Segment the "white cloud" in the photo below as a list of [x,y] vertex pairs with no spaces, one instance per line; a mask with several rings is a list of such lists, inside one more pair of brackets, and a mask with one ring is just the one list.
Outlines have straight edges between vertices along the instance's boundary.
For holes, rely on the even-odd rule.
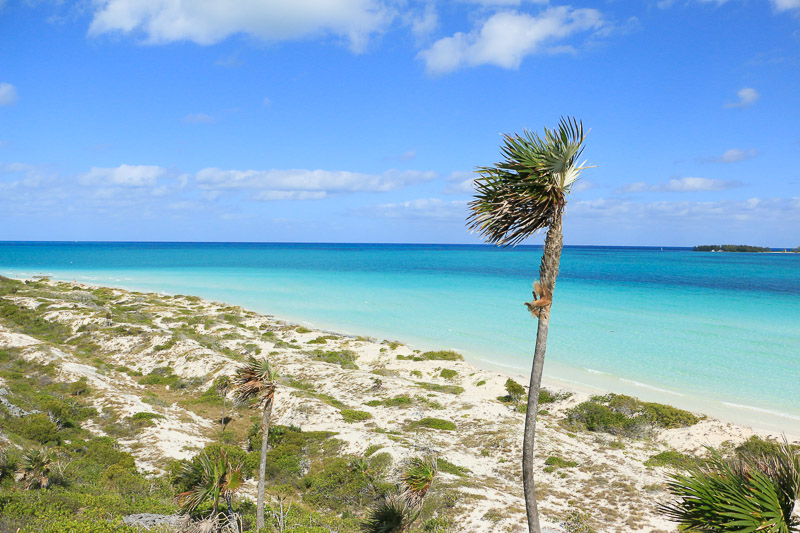
[[417,150],[416,149],[412,149],[405,152],[399,156],[399,159],[403,161],[407,161],[411,160],[415,158],[417,154]]
[[425,61],[427,71],[432,74],[441,74],[453,71],[462,67],[489,64],[511,69],[518,68],[527,55],[544,52],[552,53],[570,51],[571,47],[546,45],[579,32],[599,29],[604,25],[601,13],[594,9],[575,9],[565,6],[548,8],[536,16],[514,11],[507,11],[494,14],[479,27],[467,34],[460,32],[437,41],[428,49],[420,52],[419,57]]
[[719,221],[742,222],[756,221],[761,224],[768,220],[777,220],[783,222],[794,219],[800,219],[800,197],[792,198],[751,198],[743,200],[726,200],[706,202],[680,201],[637,202],[615,198],[601,198],[593,200],[572,202],[568,205],[569,217],[573,219],[586,217],[609,218],[624,220],[629,225],[631,220],[641,220],[655,224],[665,221],[678,220],[682,223],[696,226],[698,221]]
[[476,4],[487,6],[518,6],[526,2],[541,4],[546,4],[549,0],[459,0],[463,3]]
[[271,190],[259,192],[253,195],[253,199],[264,201],[298,200],[317,200],[326,198],[328,195],[326,191],[293,191]]
[[129,165],[123,164],[118,167],[110,168],[105,168],[93,167],[89,172],[79,176],[79,182],[83,185],[115,186],[130,187],[152,187],[156,185],[158,179],[166,174],[166,170],[157,166],[135,165]]
[[417,40],[418,44],[429,36],[437,28],[439,20],[435,7],[433,3],[427,3],[422,11],[418,13],[409,13],[406,17],[406,23],[410,26],[412,33]]
[[15,87],[11,83],[2,82],[0,85],[0,106],[7,106],[15,104],[19,100],[18,94]]
[[701,162],[726,163],[732,163],[739,162],[754,158],[758,155],[758,150],[754,149],[749,149],[745,150],[739,149],[728,149],[720,156],[708,158],[697,158]]
[[782,11],[794,9],[800,9],[800,0],[772,0],[773,5],[778,11]]
[[294,195],[292,199],[319,199],[320,195],[299,195],[303,191],[334,193],[363,192],[383,192],[418,183],[426,182],[436,178],[437,174],[431,171],[409,171],[389,170],[379,174],[368,174],[344,171],[309,170],[301,169],[279,170],[223,170],[215,168],[208,168],[197,172],[196,179],[202,189],[249,189],[257,191],[268,191],[269,194],[256,193],[256,198],[269,200],[280,199],[278,191],[289,192]]
[[467,201],[450,201],[448,202],[438,198],[425,198],[412,200],[400,203],[391,203],[383,204],[364,210],[367,214],[389,218],[415,218],[438,219],[465,219],[467,214]]
[[657,184],[648,184],[644,182],[637,182],[624,185],[613,191],[618,194],[645,192],[699,192],[718,191],[736,188],[742,186],[741,182],[695,177],[671,178],[667,183]]
[[333,35],[347,40],[354,51],[362,51],[371,36],[383,30],[393,18],[393,12],[378,0],[217,0],[191,1],[166,0],[96,0],[94,16],[89,31],[90,36],[111,32],[144,34],[146,43],[157,44],[187,40],[203,45],[213,44],[240,32],[264,41],[281,41],[321,35]]
[[182,118],[182,122],[189,124],[211,124],[217,121],[211,116],[203,113],[196,113],[187,115]]
[[725,103],[724,108],[745,108],[752,105],[760,98],[760,94],[753,88],[743,88],[738,91],[737,95],[739,99],[737,102]]
[[444,190],[443,193],[448,194],[472,194],[474,191],[474,185],[475,173],[467,171],[454,171],[447,177],[448,185]]

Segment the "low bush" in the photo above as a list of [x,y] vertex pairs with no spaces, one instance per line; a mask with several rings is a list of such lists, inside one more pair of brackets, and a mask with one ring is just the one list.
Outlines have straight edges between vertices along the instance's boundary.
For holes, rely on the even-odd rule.
[[348,409],[342,409],[340,412],[343,418],[346,423],[352,423],[359,422],[371,419],[372,415],[369,413],[364,411]]
[[427,417],[411,424],[415,427],[420,427],[433,429],[440,430],[452,431],[457,429],[457,426],[452,422],[447,420],[436,418],[431,417]]
[[454,385],[446,385],[433,383],[423,382],[416,382],[417,386],[430,391],[447,393],[451,394],[458,395],[464,392],[464,388],[460,386]]
[[450,369],[442,369],[440,373],[440,377],[450,380],[454,379],[458,374],[458,372],[454,370]]
[[313,358],[326,362],[334,364],[338,364],[345,369],[359,369],[355,362],[357,355],[353,350],[339,350],[325,351],[317,349],[309,353]]
[[699,463],[698,458],[672,450],[668,450],[655,455],[650,456],[644,463],[645,466],[654,467],[669,467],[679,469],[687,469]]

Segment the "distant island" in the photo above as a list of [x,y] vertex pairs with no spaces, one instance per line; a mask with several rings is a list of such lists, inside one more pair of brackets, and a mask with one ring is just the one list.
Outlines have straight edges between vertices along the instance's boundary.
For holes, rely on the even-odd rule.
[[725,245],[699,245],[693,247],[693,251],[708,252],[770,252],[773,250],[768,247],[762,247],[746,245],[735,245],[727,244]]

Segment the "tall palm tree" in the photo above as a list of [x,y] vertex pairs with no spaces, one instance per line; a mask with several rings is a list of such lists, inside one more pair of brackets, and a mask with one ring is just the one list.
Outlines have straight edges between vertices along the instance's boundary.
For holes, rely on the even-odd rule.
[[232,385],[230,377],[226,375],[223,375],[214,380],[213,387],[214,385],[216,393],[221,397],[223,404],[222,410],[221,427],[222,433],[224,433],[226,416],[226,403],[227,397]]
[[530,236],[547,228],[539,278],[534,284],[533,301],[525,304],[538,321],[538,325],[529,391],[523,443],[523,483],[530,532],[540,533],[533,470],[533,457],[538,401],[545,354],[550,312],[563,243],[562,218],[570,189],[585,167],[578,162],[585,138],[582,122],[570,117],[562,117],[557,129],[544,128],[543,136],[523,129],[523,134],[504,134],[501,150],[504,160],[490,167],[478,167],[475,185],[476,193],[469,205],[471,211],[467,221],[471,229],[481,234],[487,242],[501,246],[515,246]]
[[246,364],[238,369],[234,378],[234,395],[239,403],[257,400],[257,407],[263,410],[261,425],[262,439],[257,496],[257,529],[264,529],[264,509],[266,462],[270,421],[276,387],[276,374],[266,358],[258,359],[251,355]]

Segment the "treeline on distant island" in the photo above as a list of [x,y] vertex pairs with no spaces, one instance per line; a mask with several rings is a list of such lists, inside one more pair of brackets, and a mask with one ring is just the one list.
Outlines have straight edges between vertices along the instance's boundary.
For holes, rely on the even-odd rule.
[[721,251],[726,252],[768,252],[773,251],[768,247],[762,247],[746,245],[736,245],[727,244],[723,245],[699,245],[693,247],[693,251],[708,252],[717,252]]

